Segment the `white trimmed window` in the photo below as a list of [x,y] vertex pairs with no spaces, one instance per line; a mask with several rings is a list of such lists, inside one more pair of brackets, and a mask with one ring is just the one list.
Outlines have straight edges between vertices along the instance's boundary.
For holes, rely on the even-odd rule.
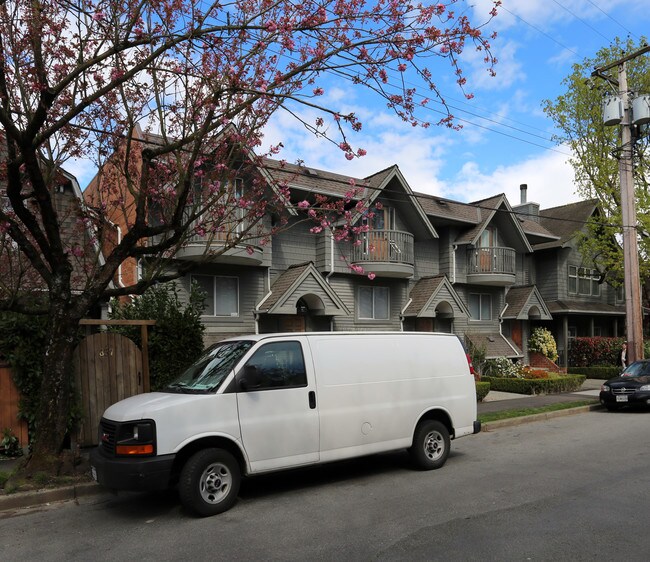
[[191,281],[196,283],[205,294],[205,305],[203,316],[224,317],[239,317],[239,290],[237,277],[230,277],[207,275],[191,275]]
[[597,270],[569,265],[568,268],[568,294],[592,296],[600,296],[600,285],[599,281],[600,275]]
[[492,294],[469,293],[469,307],[472,320],[491,320],[492,316],[491,312],[492,308]]
[[359,319],[368,320],[386,320],[390,318],[389,305],[389,291],[388,287],[379,287],[361,286],[358,292],[358,315]]

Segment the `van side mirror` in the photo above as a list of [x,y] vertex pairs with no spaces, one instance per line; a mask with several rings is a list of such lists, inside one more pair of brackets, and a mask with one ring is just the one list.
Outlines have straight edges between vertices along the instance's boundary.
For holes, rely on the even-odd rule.
[[254,365],[246,365],[244,368],[242,373],[239,378],[239,389],[245,392],[261,387],[261,379],[259,373],[259,369]]

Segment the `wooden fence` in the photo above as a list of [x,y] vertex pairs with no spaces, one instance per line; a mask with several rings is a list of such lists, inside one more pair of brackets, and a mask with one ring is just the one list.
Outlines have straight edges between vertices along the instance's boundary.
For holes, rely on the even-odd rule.
[[4,435],[4,429],[11,429],[14,435],[19,438],[20,447],[28,447],[28,427],[26,421],[18,419],[19,404],[20,396],[12,377],[12,373],[7,363],[0,362],[0,440]]

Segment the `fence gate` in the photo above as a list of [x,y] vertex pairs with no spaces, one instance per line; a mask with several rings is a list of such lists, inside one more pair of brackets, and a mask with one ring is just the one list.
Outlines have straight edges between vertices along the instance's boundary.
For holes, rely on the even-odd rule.
[[133,341],[119,334],[106,332],[101,332],[86,337],[74,352],[74,363],[77,387],[81,392],[82,419],[79,434],[79,446],[91,446],[97,444],[97,429],[100,418],[107,407],[118,401],[145,391],[145,378],[143,374],[143,363],[142,352]]

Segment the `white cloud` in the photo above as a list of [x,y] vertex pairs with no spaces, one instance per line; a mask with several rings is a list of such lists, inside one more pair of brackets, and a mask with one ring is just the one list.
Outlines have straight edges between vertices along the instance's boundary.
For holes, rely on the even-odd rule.
[[549,151],[514,165],[497,167],[491,172],[483,172],[476,162],[467,162],[451,182],[446,183],[442,194],[446,197],[467,202],[479,200],[501,193],[505,193],[510,203],[516,206],[520,201],[520,184],[528,184],[528,201],[539,203],[543,209],[578,201],[580,197],[575,193],[573,168],[567,163],[567,155]]

